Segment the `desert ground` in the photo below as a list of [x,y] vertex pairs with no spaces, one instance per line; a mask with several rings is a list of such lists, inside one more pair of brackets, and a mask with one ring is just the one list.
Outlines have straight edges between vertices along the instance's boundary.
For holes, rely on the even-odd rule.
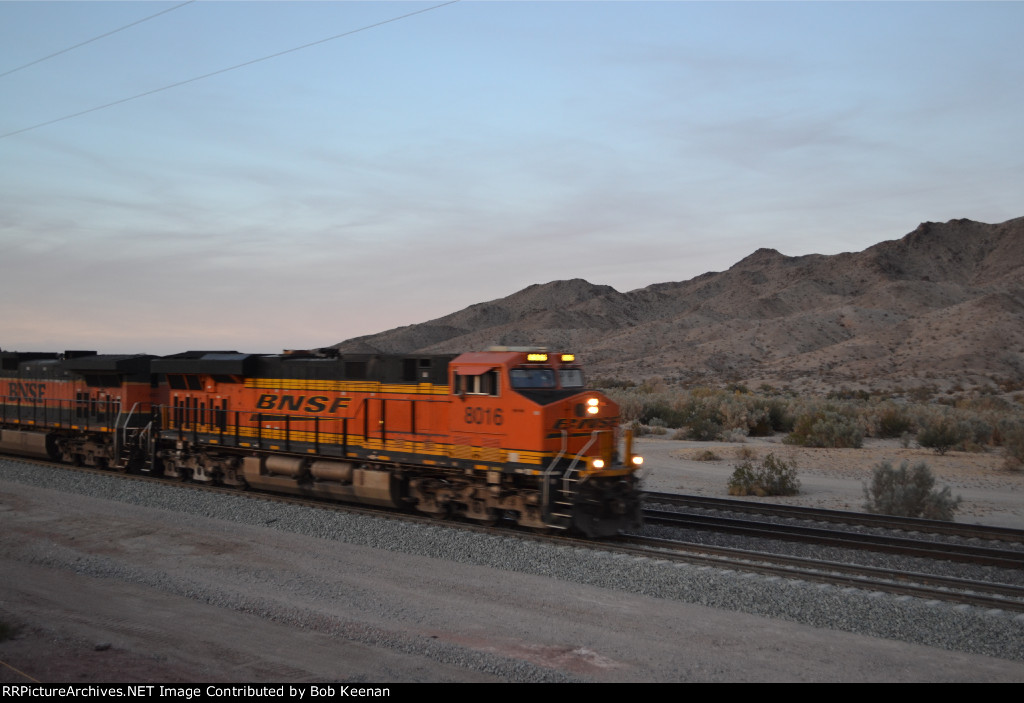
[[[759,459],[770,453],[797,466],[802,491],[797,496],[746,499],[840,510],[861,511],[865,501],[864,486],[870,482],[873,468],[885,460],[898,467],[903,460],[913,464],[924,461],[936,476],[936,487],[950,486],[953,494],[964,498],[955,516],[955,521],[1024,529],[1024,472],[1005,470],[1000,452],[949,452],[944,455],[919,447],[903,448],[899,440],[865,440],[863,448],[851,449],[807,448],[783,444],[780,436],[769,438],[751,438],[742,443],[680,441],[646,437],[639,440],[638,451],[645,456],[645,486],[646,490],[727,497],[726,485],[728,478],[741,456],[750,454]],[[713,451],[720,459],[700,462],[696,457],[707,451]]]

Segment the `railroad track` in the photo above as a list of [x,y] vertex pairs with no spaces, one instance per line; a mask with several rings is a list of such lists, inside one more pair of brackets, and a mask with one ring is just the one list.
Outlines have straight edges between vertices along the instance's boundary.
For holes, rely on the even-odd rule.
[[828,584],[843,588],[851,588],[972,605],[978,607],[1024,613],[1024,587],[987,581],[940,576],[823,560],[767,553],[736,548],[722,547],[649,537],[627,536],[615,540],[615,548],[635,555],[678,561],[790,579]]
[[864,513],[797,506],[788,506],[742,500],[666,493],[646,492],[645,502],[714,511],[765,515],[781,519],[787,519],[833,523],[952,536],[968,539],[976,539],[1007,542],[1017,544],[1024,542],[1024,531],[1008,528]]
[[[490,527],[464,522],[450,522],[452,528],[538,540],[551,541],[568,546],[609,551],[661,560],[675,561],[811,582],[967,604],[985,608],[1024,612],[1024,587],[988,581],[956,578],[824,560],[767,553],[748,549],[707,545],[679,540],[630,535],[597,543],[564,535],[541,535],[517,529]],[[232,496],[412,521],[436,526],[443,523],[436,519],[367,506],[314,500],[293,496],[251,492],[239,489],[172,481],[142,474],[126,474],[86,467],[75,467],[19,457],[13,460],[49,468],[127,480],[153,482],[182,489],[210,491]],[[777,539],[779,526],[761,524],[761,529]],[[885,538],[871,548],[877,551],[884,549]],[[937,557],[934,552],[928,558],[944,558],[948,555],[943,550]],[[1016,565],[1004,568],[1022,569],[1022,561],[1015,561]],[[799,530],[786,539],[800,539]],[[902,553],[902,546],[886,551]],[[719,529],[706,524],[703,529]]]
[[890,553],[906,556],[955,561],[1011,569],[1024,569],[1024,551],[893,536],[872,534],[836,529],[823,529],[811,526],[787,525],[762,521],[644,509],[644,517],[647,524],[665,525],[678,528],[722,532],[772,540],[786,540],[832,547]]

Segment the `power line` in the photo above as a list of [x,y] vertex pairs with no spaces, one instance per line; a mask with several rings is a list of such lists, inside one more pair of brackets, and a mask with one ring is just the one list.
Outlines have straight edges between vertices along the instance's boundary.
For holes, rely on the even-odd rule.
[[218,75],[338,39],[434,10],[442,7],[460,2],[460,0],[449,0],[443,3],[395,17],[329,37],[229,67],[164,86],[111,102],[0,135],[0,140],[9,137],[101,110]]
[[186,1],[157,13],[92,38],[75,45],[56,52],[12,69],[0,74],[0,78],[76,49],[124,30],[178,9],[197,1],[195,0],[188,0]]

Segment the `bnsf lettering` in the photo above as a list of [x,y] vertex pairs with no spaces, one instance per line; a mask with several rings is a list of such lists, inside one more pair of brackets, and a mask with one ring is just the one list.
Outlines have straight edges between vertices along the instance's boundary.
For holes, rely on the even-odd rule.
[[45,397],[46,383],[31,383],[9,382],[9,386],[8,395],[13,398],[43,399]]
[[351,398],[341,397],[332,400],[325,396],[295,396],[288,394],[278,396],[273,394],[261,394],[255,407],[262,410],[284,410],[319,414],[325,411],[329,414],[335,414],[339,409],[347,407]]
[[611,429],[617,426],[618,423],[617,418],[584,418],[580,419],[568,418],[563,418],[558,420],[553,424],[552,429],[556,431],[566,430],[567,431],[576,431],[606,429]]

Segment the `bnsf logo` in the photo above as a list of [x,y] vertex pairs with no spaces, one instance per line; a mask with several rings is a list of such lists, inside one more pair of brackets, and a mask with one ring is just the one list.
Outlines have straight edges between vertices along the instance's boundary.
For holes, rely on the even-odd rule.
[[9,386],[8,395],[13,398],[18,398],[41,399],[45,397],[46,383],[31,383],[9,382]]
[[556,421],[552,426],[553,431],[577,431],[607,429],[614,429],[618,424],[618,418],[584,418],[578,419],[568,418],[564,418]]
[[267,394],[261,394],[257,402],[256,409],[267,410],[288,410],[297,412],[316,413],[324,413],[333,414],[341,408],[345,408],[351,399],[347,397],[341,397],[333,399],[326,396],[295,396],[288,394],[283,395]]

